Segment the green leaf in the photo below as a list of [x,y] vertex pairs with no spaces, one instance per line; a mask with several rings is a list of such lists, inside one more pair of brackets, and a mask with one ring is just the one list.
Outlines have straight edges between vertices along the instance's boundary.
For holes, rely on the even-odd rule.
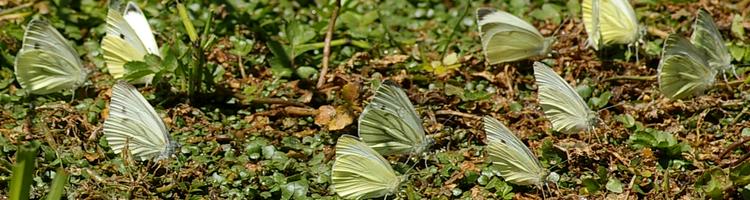
[[584,99],[587,99],[592,96],[593,90],[590,86],[583,84],[579,85],[575,88],[575,89],[578,94]]
[[308,190],[308,185],[307,181],[302,180],[298,180],[290,183],[284,184],[281,188],[282,194],[282,198],[283,200],[294,199],[303,199],[306,197]]
[[582,180],[582,183],[590,195],[600,190],[600,186],[596,179],[588,178],[586,178]]
[[629,128],[630,128],[636,125],[636,122],[633,116],[628,114],[623,114],[615,116],[616,121],[617,121],[623,124],[624,127]]
[[745,29],[743,24],[743,20],[744,21],[742,16],[738,14],[735,14],[732,19],[731,30],[732,35],[735,37],[740,39],[741,40],[745,40]]
[[9,200],[26,200],[30,198],[30,191],[31,185],[33,181],[33,174],[35,167],[35,163],[38,146],[38,144],[34,142],[20,147],[16,153],[16,163],[13,168],[9,188]]
[[750,183],[750,161],[746,161],[730,170],[730,177],[732,182],[736,185],[749,185]]
[[735,61],[741,61],[745,57],[747,50],[744,46],[735,44],[728,46],[728,49],[732,57]]
[[301,66],[303,67],[298,67],[296,71],[297,76],[298,76],[303,79],[310,79],[314,77],[318,72],[319,71],[315,68],[307,66]]
[[617,178],[611,177],[610,177],[605,187],[610,191],[616,193],[622,193],[623,191],[623,187],[621,182]]
[[698,190],[702,190],[706,194],[713,199],[723,199],[723,195],[725,190],[729,188],[732,184],[726,174],[722,169],[718,168],[713,168],[704,172],[696,181],[695,186]]

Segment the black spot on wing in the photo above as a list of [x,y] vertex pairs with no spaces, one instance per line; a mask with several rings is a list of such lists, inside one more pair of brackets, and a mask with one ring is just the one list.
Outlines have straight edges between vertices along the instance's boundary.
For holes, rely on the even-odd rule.
[[125,39],[125,38],[124,34],[120,33],[119,35],[121,39]]
[[492,13],[497,12],[493,9],[489,8],[479,8],[477,11],[477,17],[479,20],[483,20],[485,16],[486,16]]
[[34,43],[33,47],[34,45],[34,49],[39,49],[39,43]]

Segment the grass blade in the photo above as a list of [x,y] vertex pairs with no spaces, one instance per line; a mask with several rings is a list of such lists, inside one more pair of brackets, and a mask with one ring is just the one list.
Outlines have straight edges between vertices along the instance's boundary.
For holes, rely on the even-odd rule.
[[20,147],[16,153],[16,163],[13,169],[11,178],[11,182],[9,188],[10,189],[9,194],[10,200],[25,200],[29,199],[30,195],[30,188],[33,181],[33,174],[35,166],[35,161],[38,145],[31,144]]
[[51,184],[50,190],[48,194],[46,199],[49,200],[57,200],[61,199],[62,195],[64,194],[64,190],[65,186],[68,182],[69,175],[63,168],[59,168],[56,173],[55,177],[53,180]]

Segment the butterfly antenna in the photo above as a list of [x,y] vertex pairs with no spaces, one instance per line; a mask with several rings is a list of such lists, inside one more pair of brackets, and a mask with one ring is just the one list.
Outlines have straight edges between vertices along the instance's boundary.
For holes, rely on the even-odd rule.
[[609,109],[615,107],[623,105],[627,103],[628,102],[620,102],[620,103],[613,105],[603,108],[600,109],[596,112],[601,112],[601,111]]
[[552,36],[556,36],[565,25],[566,25],[570,22],[571,22],[573,21],[569,19],[571,19],[570,16],[567,16],[563,22],[564,23],[561,23],[553,33]]

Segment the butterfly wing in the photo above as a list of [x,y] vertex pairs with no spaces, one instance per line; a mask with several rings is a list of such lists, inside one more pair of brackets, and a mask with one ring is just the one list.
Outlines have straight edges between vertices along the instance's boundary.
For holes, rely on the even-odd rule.
[[598,50],[600,44],[601,37],[601,33],[599,28],[600,22],[599,24],[600,0],[583,0],[582,5],[582,15],[584,26],[588,36],[587,47],[592,47],[596,50]]
[[700,9],[694,25],[693,35],[692,33],[690,40],[694,45],[708,56],[708,62],[710,67],[723,71],[732,69],[731,60],[731,56],[718,29],[711,16],[707,11]]
[[359,137],[372,148],[384,155],[389,155],[407,153],[413,153],[418,154],[424,151],[430,143],[426,137],[422,125],[421,121],[409,99],[401,88],[387,84],[381,84],[377,91],[372,101],[364,110],[359,118]]
[[332,167],[332,187],[337,194],[347,199],[362,199],[375,198],[395,193],[400,182],[400,178],[395,173],[390,164],[382,156],[372,149],[352,136],[346,135],[342,135],[338,140],[336,146],[336,158]]
[[[145,55],[149,53],[159,55],[157,51],[152,51],[148,49],[157,49],[155,41],[145,18],[136,5],[130,2],[125,9],[126,15],[119,10],[118,1],[113,1],[110,6],[107,17],[107,33],[102,41],[102,47],[106,64],[111,75],[115,78],[120,78],[126,74],[124,66],[127,62],[134,61],[142,61]],[[147,76],[142,79],[134,82],[138,84],[145,83],[150,83],[153,76]]]
[[636,42],[639,36],[639,28],[635,13],[628,0],[598,0],[600,9],[598,13],[599,17],[599,29],[601,32],[602,41],[603,45],[616,44],[630,44]]
[[117,82],[112,89],[112,96],[109,109],[109,117],[105,120],[103,131],[106,138],[109,144],[115,153],[120,153],[127,143],[130,153],[137,158],[144,160],[156,158],[159,159],[169,156],[173,146],[170,141],[167,129],[162,120],[151,106],[135,87],[125,82]]
[[539,62],[534,62],[534,73],[538,87],[539,100],[546,117],[550,120],[555,131],[569,133],[592,129],[591,120],[595,117],[593,113],[577,92],[566,82],[550,68],[544,64]]
[[142,43],[148,53],[153,54],[160,56],[159,50],[151,28],[145,16],[139,7],[133,2],[128,2],[128,3],[124,11],[123,18],[133,30],[136,35]]
[[476,13],[479,30],[481,34],[482,45],[486,58],[491,64],[495,64],[519,60],[534,56],[543,55],[549,52],[552,41],[552,39],[545,39],[537,29],[527,22],[509,13],[487,8],[479,8]]
[[45,20],[39,19],[34,19],[30,21],[24,36],[23,46],[16,57],[15,64],[15,71],[17,79],[23,88],[28,90],[33,94],[48,94],[62,90],[78,88],[86,79],[86,74],[83,69],[83,66],[75,50],[70,46],[59,32]]
[[672,99],[682,99],[702,94],[707,89],[713,85],[714,79],[717,72],[715,69],[711,68],[700,50],[693,45],[686,39],[680,36],[674,35],[670,35],[665,42],[662,54],[658,69],[658,80],[660,90],[668,97]]
[[506,181],[519,185],[530,185],[541,186],[545,175],[545,171],[536,157],[514,134],[499,121],[491,117],[483,116],[484,128],[487,135],[488,150],[491,162],[498,168],[501,174]]

